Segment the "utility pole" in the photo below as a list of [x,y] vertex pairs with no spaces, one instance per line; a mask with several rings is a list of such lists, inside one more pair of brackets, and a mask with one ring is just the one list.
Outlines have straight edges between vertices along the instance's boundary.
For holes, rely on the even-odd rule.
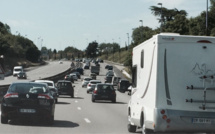
[[161,20],[160,33],[162,32],[163,19],[162,16],[162,3],[158,3],[158,5],[161,5]]

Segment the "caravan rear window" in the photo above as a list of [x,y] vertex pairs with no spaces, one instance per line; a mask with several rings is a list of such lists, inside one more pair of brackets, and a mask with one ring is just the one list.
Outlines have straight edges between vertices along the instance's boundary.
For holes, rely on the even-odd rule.
[[140,62],[141,68],[144,68],[144,50],[141,51],[141,55],[140,59],[141,61]]
[[136,87],[137,83],[137,66],[133,66],[135,67],[132,67],[132,87]]

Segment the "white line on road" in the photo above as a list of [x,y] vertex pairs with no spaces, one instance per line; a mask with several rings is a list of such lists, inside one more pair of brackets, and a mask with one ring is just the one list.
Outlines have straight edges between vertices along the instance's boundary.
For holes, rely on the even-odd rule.
[[86,122],[87,123],[91,123],[91,122],[88,118],[84,118],[84,119]]
[[77,99],[76,101],[75,99],[75,103],[78,103]]
[[81,110],[81,107],[77,107],[78,110]]

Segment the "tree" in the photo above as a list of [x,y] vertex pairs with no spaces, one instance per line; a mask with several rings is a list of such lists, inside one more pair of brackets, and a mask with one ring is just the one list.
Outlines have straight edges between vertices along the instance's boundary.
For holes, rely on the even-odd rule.
[[28,48],[28,50],[26,52],[26,57],[29,61],[34,62],[38,62],[38,60],[40,56],[40,50],[39,52],[38,48],[34,47],[32,47]]
[[95,41],[91,43],[90,42],[87,48],[86,49],[86,53],[87,57],[95,58],[97,54],[98,50],[98,43]]

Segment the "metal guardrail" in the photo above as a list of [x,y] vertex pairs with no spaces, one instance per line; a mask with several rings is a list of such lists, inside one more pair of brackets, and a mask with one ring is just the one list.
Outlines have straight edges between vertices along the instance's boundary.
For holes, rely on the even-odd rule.
[[[84,66],[81,64],[83,63],[77,62],[76,64],[72,64],[74,65],[72,66],[67,70],[59,74],[52,76],[40,79],[43,80],[51,80],[55,82],[56,82],[60,79],[64,79],[64,76],[75,71],[76,68]],[[3,96],[4,96],[8,89],[10,85],[10,84],[6,85],[0,85],[0,103],[1,101]],[[30,80],[33,81],[35,80]]]

